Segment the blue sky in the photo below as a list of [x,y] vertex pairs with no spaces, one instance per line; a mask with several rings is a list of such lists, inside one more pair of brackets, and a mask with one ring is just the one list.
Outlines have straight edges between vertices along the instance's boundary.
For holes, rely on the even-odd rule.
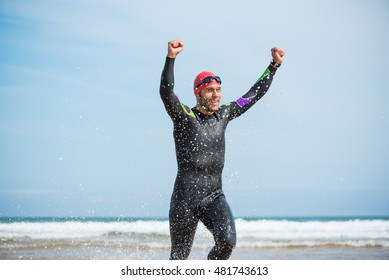
[[227,4],[223,1],[53,1],[5,1],[0,2],[0,216],[167,216],[176,167],[171,121],[164,111],[158,90],[168,40],[178,38],[184,41],[185,49],[177,59],[175,67],[176,93],[184,103],[192,107],[195,102],[191,85],[196,74],[203,70],[215,71],[223,80],[223,101],[228,102],[244,94],[262,73],[270,61],[270,47],[281,46],[287,54],[284,64],[276,75],[270,90],[260,102],[242,117],[230,123],[227,133],[226,162],[223,177],[224,189],[235,216],[389,215],[389,115],[387,87],[389,4],[385,1],[239,1]]

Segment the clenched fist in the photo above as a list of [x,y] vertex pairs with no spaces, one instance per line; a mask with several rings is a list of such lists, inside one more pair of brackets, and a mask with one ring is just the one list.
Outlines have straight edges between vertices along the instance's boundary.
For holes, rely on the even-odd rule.
[[273,47],[271,50],[272,57],[275,62],[281,64],[284,58],[285,54],[285,53],[281,48]]
[[170,58],[175,58],[184,48],[184,43],[180,40],[173,40],[168,42],[168,52],[167,56]]

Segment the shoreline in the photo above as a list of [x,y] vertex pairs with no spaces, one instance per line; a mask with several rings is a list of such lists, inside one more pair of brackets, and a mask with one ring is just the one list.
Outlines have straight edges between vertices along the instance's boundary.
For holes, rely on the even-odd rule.
[[[107,246],[94,246],[90,247],[67,247],[27,249],[0,250],[0,260],[130,260],[169,260],[169,249],[142,249],[140,248],[131,250],[111,247]],[[386,248],[336,248],[320,247],[318,248],[302,248],[258,249],[244,249],[238,248],[234,250],[230,260],[389,260],[389,250]],[[205,248],[193,248],[188,260],[206,260],[208,252],[210,251],[211,247]]]

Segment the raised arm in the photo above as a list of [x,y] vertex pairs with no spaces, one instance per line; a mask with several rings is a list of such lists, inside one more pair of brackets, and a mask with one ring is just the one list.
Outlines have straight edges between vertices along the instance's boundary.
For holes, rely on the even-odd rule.
[[176,56],[183,50],[184,46],[183,42],[180,40],[173,40],[168,42],[168,51],[164,67],[162,73],[161,77],[160,90],[160,95],[163,102],[166,110],[169,115],[172,119],[182,110],[182,106],[178,98],[174,92],[174,64]]
[[282,49],[278,48],[272,48],[271,51],[273,60],[262,75],[250,89],[246,94],[239,98],[235,101],[230,103],[230,110],[229,119],[231,120],[238,117],[244,113],[249,109],[259,100],[263,97],[268,90],[272,82],[274,75],[279,67],[280,67],[285,55],[285,53]]

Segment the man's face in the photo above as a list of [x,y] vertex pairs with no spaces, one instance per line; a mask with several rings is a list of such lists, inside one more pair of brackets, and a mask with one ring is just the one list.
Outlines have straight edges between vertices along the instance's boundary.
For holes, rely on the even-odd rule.
[[204,89],[199,93],[198,98],[198,103],[201,108],[209,113],[212,113],[218,110],[218,109],[222,94],[221,88],[219,84],[214,84]]

